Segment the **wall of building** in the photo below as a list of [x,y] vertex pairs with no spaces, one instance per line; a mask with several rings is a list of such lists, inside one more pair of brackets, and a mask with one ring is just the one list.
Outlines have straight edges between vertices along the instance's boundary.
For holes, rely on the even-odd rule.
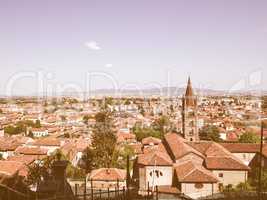
[[[231,184],[231,185],[235,186],[242,182],[245,182],[247,179],[247,171],[234,171],[218,170],[214,170],[213,173],[224,186]],[[224,177],[220,177],[220,174],[224,175],[222,176]]]
[[158,185],[159,186],[170,186],[172,185],[173,175],[173,170],[172,166],[147,166],[143,168],[140,168],[139,171],[139,184],[140,190],[146,190],[148,186],[148,182],[150,187]]
[[240,159],[244,164],[248,166],[249,164],[255,156],[257,154],[255,153],[233,153],[236,157]]
[[196,184],[192,183],[182,183],[181,186],[181,192],[190,197],[194,199],[202,197],[205,197],[217,192],[217,184],[205,183],[201,185],[204,187],[200,188],[196,187]]

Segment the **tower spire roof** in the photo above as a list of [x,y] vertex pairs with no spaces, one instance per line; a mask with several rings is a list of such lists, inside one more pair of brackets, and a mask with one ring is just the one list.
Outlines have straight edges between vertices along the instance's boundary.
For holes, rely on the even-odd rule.
[[186,90],[185,97],[190,97],[194,96],[194,95],[191,82],[190,76],[189,76]]

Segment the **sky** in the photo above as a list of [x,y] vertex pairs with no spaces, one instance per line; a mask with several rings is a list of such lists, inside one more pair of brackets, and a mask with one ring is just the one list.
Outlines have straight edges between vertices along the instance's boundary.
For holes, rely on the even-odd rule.
[[191,0],[47,0],[0,0],[0,94],[27,95],[44,91],[58,91],[73,89],[79,91],[103,88],[125,88],[129,89],[174,86],[180,87],[185,85],[189,75],[194,87],[220,90],[243,89],[267,89],[267,0],[203,0],[199,1]]

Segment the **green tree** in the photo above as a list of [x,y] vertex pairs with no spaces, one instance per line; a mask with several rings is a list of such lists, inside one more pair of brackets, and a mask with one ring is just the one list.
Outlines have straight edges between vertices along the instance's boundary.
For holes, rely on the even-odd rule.
[[36,120],[34,127],[37,128],[41,128],[41,124],[40,120]]
[[61,121],[64,121],[62,122],[66,121],[66,116],[62,115],[60,117]]
[[164,134],[169,131],[170,127],[170,121],[168,117],[164,115],[154,121],[153,126],[154,129],[160,132],[162,136],[161,136],[162,138]]
[[145,111],[142,105],[138,106],[138,108],[141,115],[142,113],[143,117],[145,115]]
[[87,125],[88,123],[89,117],[90,116],[86,115],[84,116],[83,117],[83,123]]
[[51,171],[53,163],[55,160],[59,160],[64,158],[64,155],[58,149],[53,155],[45,157],[41,162],[35,162],[27,166],[28,168],[28,174],[26,179],[26,183],[29,185],[35,184],[39,182],[45,178],[49,176],[49,174]]
[[79,166],[85,170],[87,172],[85,173],[90,173],[96,166],[95,161],[97,158],[95,156],[93,149],[92,149],[89,147],[87,147],[83,153],[81,160],[79,162]]
[[112,97],[106,97],[104,100],[104,109],[107,109],[108,107],[108,105],[113,105],[114,104],[113,99]]
[[[122,169],[126,169],[127,167],[127,158],[129,155],[129,158],[133,158],[134,154],[135,156],[134,150],[131,146],[127,145],[124,145],[119,148],[116,149],[113,155],[112,167],[114,167]],[[131,170],[133,166],[132,164],[134,163],[130,162],[130,168]]]
[[244,183],[239,183],[235,188],[236,191],[238,192],[242,192],[251,191],[252,189],[252,187],[249,182],[242,182]]
[[159,130],[156,130],[152,128],[146,127],[145,128],[141,127],[137,122],[133,128],[133,132],[136,136],[136,139],[139,141],[143,141],[141,140],[147,137],[151,137],[149,136],[162,139],[163,135],[162,134]]
[[241,143],[259,143],[260,141],[259,135],[258,137],[255,133],[251,132],[246,132],[240,136],[239,141]]
[[220,142],[221,140],[219,133],[219,131],[218,127],[211,125],[206,125],[208,126],[204,126],[200,131],[199,134],[201,139],[204,140],[211,140],[216,142]]
[[113,157],[113,152],[114,154],[117,139],[115,133],[114,127],[113,120],[111,113],[109,112],[102,111],[96,115],[96,123],[93,129],[92,138],[92,148],[94,152],[96,166],[99,167],[104,167],[106,168],[111,166],[112,161]]
[[130,99],[126,99],[126,102],[125,100],[124,105],[130,105],[131,103]]

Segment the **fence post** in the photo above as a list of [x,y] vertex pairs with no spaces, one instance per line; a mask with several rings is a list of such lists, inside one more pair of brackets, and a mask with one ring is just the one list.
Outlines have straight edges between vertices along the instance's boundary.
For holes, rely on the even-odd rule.
[[150,194],[149,185],[149,181],[148,183],[147,194],[148,200],[150,198]]
[[84,200],[86,200],[87,187],[86,183],[87,185],[86,181],[86,177],[85,179],[84,188]]
[[101,200],[102,193],[101,195],[102,191],[100,188],[99,192],[100,196],[99,194],[100,200]]
[[158,186],[156,186],[156,200],[158,200]]
[[109,190],[110,190],[108,186],[108,199],[109,200],[110,198],[110,191]]
[[75,196],[77,199],[77,191],[78,193],[77,188],[77,184],[75,184]]
[[125,186],[123,186],[123,200],[127,199],[125,197]]
[[95,199],[94,198],[93,184],[93,180],[91,178],[91,200]]
[[6,188],[7,192],[7,200],[11,200],[10,199],[9,195],[10,196],[9,190],[10,189]]

